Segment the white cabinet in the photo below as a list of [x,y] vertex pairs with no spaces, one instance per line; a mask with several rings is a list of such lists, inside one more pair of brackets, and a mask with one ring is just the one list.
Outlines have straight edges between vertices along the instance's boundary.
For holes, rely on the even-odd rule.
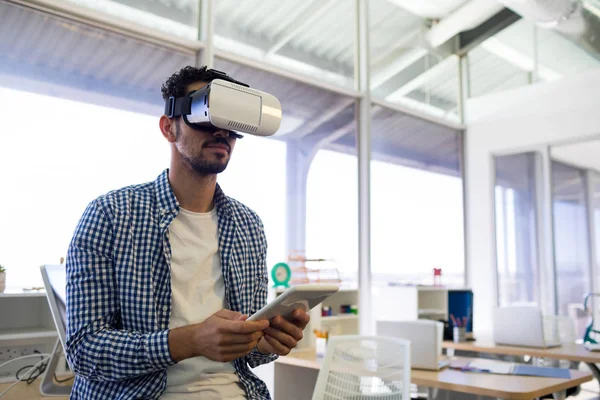
[[[315,307],[316,312],[311,313],[311,320],[314,329],[326,330],[329,334],[329,336],[358,334],[359,330],[359,318],[357,314],[341,313],[341,305],[358,306],[358,290],[351,288],[341,288],[338,292],[327,299],[322,303],[321,307]],[[322,316],[321,311],[323,307],[330,307],[332,314],[331,316]],[[359,308],[358,313],[361,313]]]
[[392,321],[424,319],[448,320],[448,289],[443,287],[427,286],[410,286],[374,286],[372,289],[373,309],[375,320],[388,320]]
[[[44,292],[24,292],[15,290],[0,293],[0,364],[13,359],[38,352],[43,353],[50,353],[58,337],[45,294]],[[16,372],[24,366],[37,364],[41,359],[36,357],[17,361],[0,368],[0,382],[14,380]]]
[[[345,313],[345,314],[340,313],[341,305],[358,306],[358,290],[355,288],[341,288],[338,292],[325,300],[321,305],[314,308],[310,313],[311,320],[304,331],[304,339],[298,343],[297,350],[314,348],[316,343],[314,329],[328,331],[330,336],[339,335],[358,334],[359,330],[359,324],[358,315]],[[330,307],[332,314],[331,316],[321,316],[322,307]],[[274,291],[276,296],[282,293],[286,290],[282,288],[278,288]],[[357,313],[360,313],[360,308]]]

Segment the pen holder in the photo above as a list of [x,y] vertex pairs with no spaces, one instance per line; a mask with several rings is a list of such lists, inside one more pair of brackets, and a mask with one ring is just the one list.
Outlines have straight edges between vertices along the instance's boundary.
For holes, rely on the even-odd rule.
[[455,343],[464,342],[466,341],[466,327],[462,327],[457,326],[453,327],[453,340]]

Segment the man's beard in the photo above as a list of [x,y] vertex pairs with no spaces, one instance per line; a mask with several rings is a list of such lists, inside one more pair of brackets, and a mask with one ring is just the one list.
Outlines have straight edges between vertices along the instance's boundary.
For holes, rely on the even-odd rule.
[[[226,168],[228,164],[229,159],[223,162],[211,162],[203,159],[199,156],[195,158],[190,157],[182,153],[180,153],[185,163],[188,165],[199,175],[216,174],[223,172]],[[181,136],[181,129],[180,125],[181,121],[179,119],[176,123],[176,141],[178,141]],[[229,145],[226,140],[221,138],[222,139],[216,139],[215,142],[226,144],[228,147]]]
[[205,159],[199,157],[193,158],[187,156],[182,154],[184,160],[196,173],[200,175],[217,174],[223,172],[226,168],[228,164],[229,160],[228,159],[224,161],[220,162],[212,162]]

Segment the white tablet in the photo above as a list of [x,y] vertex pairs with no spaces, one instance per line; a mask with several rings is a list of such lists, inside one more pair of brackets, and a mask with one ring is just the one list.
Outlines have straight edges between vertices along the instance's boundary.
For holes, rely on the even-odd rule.
[[301,309],[307,312],[338,291],[339,285],[321,284],[306,284],[294,286],[284,292],[257,312],[248,318],[248,321],[256,320],[269,319],[281,315],[283,318],[290,319],[292,312],[296,309]]

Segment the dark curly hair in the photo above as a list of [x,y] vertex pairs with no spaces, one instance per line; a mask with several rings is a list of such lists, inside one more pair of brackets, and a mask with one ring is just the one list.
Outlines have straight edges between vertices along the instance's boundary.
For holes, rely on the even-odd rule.
[[210,82],[215,79],[223,78],[223,76],[204,66],[200,68],[190,66],[186,66],[173,74],[164,82],[161,88],[162,96],[165,101],[171,96],[176,98],[185,96],[187,94],[185,90],[187,85],[199,81]]

